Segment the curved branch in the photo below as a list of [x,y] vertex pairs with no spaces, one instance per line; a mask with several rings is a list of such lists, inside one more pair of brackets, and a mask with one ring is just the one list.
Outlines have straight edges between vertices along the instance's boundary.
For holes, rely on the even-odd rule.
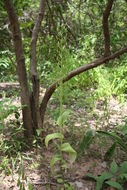
[[[124,48],[116,52],[111,55],[106,57],[102,57],[98,59],[93,61],[90,63],[86,65],[84,65],[72,71],[66,76],[62,79],[61,79],[63,83],[67,82],[68,81],[72,78],[84,72],[89,70],[106,63],[111,60],[116,59],[114,58],[118,58],[125,53],[127,53],[127,47]],[[46,90],[46,91],[43,98],[42,102],[40,106],[40,111],[42,118],[42,122],[44,122],[45,111],[46,111],[47,106],[48,102],[55,90],[59,85],[60,80],[55,82]]]
[[103,14],[103,21],[102,22],[103,26],[104,40],[105,47],[105,51],[104,55],[107,56],[111,54],[110,49],[110,35],[108,23],[108,19],[110,15],[111,10],[113,5],[114,0],[108,0],[106,8]]

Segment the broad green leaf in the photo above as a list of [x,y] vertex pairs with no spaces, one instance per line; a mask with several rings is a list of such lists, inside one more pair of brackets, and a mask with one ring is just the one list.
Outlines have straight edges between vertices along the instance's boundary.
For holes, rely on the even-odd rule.
[[104,181],[112,178],[114,176],[112,174],[105,172],[104,172],[100,175],[102,176],[97,177],[97,181],[96,190],[101,190],[103,185]]
[[101,178],[99,178],[97,179],[96,190],[101,190],[102,188],[102,187],[104,180]]
[[61,157],[58,155],[54,155],[56,156],[53,156],[52,160],[50,162],[50,167],[53,174],[54,171],[54,166],[56,162],[61,160]]
[[113,187],[119,190],[124,190],[122,186],[117,182],[113,181],[106,181],[105,183],[112,187]]
[[123,161],[125,162],[121,163],[120,170],[120,174],[125,173],[127,173],[127,161]]
[[55,133],[47,135],[45,139],[45,144],[47,148],[48,146],[49,141],[57,138],[58,139],[63,139],[65,137],[60,133]]
[[113,159],[113,161],[110,166],[110,171],[113,175],[114,174],[117,172],[118,168],[118,167],[115,161]]
[[61,145],[61,151],[65,152],[69,154],[69,157],[71,164],[74,162],[77,156],[77,154],[75,150],[73,149],[69,143],[65,143]]

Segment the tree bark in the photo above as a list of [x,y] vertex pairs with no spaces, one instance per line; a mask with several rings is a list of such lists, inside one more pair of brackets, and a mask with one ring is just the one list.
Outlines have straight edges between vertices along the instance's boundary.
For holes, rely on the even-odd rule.
[[104,56],[107,56],[111,54],[110,47],[110,34],[109,30],[108,19],[110,15],[111,10],[113,5],[114,0],[108,0],[106,8],[103,15],[103,22],[102,20],[103,27],[104,39],[105,49]]
[[21,100],[22,108],[23,122],[23,126],[25,130],[25,136],[29,138],[31,138],[33,134],[32,127],[31,106],[30,108],[30,96],[28,86],[26,70],[25,63],[24,53],[23,48],[21,35],[19,25],[17,16],[14,9],[13,2],[12,0],[4,0],[4,2],[8,15],[10,23],[13,39],[14,47],[16,58],[17,65],[16,66],[18,78],[20,84],[21,90]]
[[46,0],[41,0],[40,3],[40,7],[37,19],[35,25],[33,29],[32,36],[31,46],[30,53],[30,76],[32,84],[31,102],[31,107],[33,122],[34,126],[33,131],[34,129],[34,134],[36,134],[36,129],[38,129],[38,128],[42,129],[42,122],[40,113],[39,108],[39,96],[40,86],[40,82],[37,70],[37,66],[36,49],[37,41],[41,25],[45,10],[46,2]]

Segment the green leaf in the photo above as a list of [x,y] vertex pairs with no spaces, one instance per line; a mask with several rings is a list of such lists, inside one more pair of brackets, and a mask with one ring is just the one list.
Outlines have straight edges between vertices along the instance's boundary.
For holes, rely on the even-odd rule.
[[61,178],[58,178],[57,181],[57,183],[61,184],[62,183],[65,181]]
[[69,143],[65,143],[61,145],[61,151],[68,153],[69,153],[69,157],[71,164],[74,162],[77,156],[77,154],[75,150],[73,149]]
[[103,184],[105,180],[107,180],[113,177],[113,175],[109,173],[105,172],[104,172],[100,175],[102,176],[97,177],[97,181],[96,190],[101,190]]
[[25,187],[23,183],[22,186],[22,190],[25,190]]
[[118,168],[118,167],[115,161],[113,159],[113,161],[110,166],[110,171],[113,175],[117,172]]
[[95,44],[96,40],[96,37],[94,35],[91,40],[91,43],[94,44]]
[[55,133],[47,135],[45,139],[45,144],[47,148],[48,146],[49,141],[57,138],[58,139],[63,139],[65,137],[60,133]]
[[0,130],[3,129],[4,129],[4,125],[0,123]]
[[118,178],[119,179],[124,180],[124,178],[127,182],[127,173],[123,173],[119,175]]
[[122,131],[124,135],[127,135],[127,124],[124,124],[126,125],[122,127]]
[[90,173],[87,173],[87,176],[91,179],[95,181],[98,179]]
[[105,154],[104,158],[105,160],[109,160],[113,155],[115,151],[116,145],[116,143],[113,143],[111,147],[109,148]]
[[97,179],[96,190],[101,190],[104,180],[102,178],[99,178]]
[[87,135],[84,135],[83,139],[80,145],[78,153],[80,154],[84,152],[88,147],[93,139],[93,138],[95,135],[95,131],[91,130],[90,130],[85,134]]
[[57,121],[57,123],[59,127],[65,123],[69,117],[69,116],[72,111],[71,110],[68,110],[64,111],[62,115],[60,115]]
[[28,189],[31,190],[33,190],[33,186],[30,182],[28,185]]
[[125,162],[121,163],[120,170],[120,174],[125,173],[127,173],[127,161],[123,161]]
[[117,142],[124,151],[127,152],[127,147],[124,141],[123,141],[121,137],[120,137],[115,133],[103,131],[97,131],[99,134],[106,135],[110,137]]
[[41,133],[41,129],[37,129],[36,132],[38,137],[39,137]]
[[18,178],[17,185],[19,187],[21,183],[20,180],[20,178]]
[[118,182],[112,181],[106,181],[105,183],[112,187],[113,187],[119,190],[123,190],[123,188]]
[[54,155],[51,161],[50,162],[50,166],[52,174],[54,171],[54,167],[55,163],[61,160],[61,157],[59,155],[55,155],[55,157]]

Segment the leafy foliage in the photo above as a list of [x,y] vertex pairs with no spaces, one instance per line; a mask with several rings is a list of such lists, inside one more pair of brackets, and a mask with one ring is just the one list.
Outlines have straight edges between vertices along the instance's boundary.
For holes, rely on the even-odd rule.
[[95,132],[92,130],[91,130],[87,131],[87,132],[84,136],[80,144],[78,152],[79,155],[86,151],[89,147],[89,146],[92,142],[93,139],[95,135]]
[[116,189],[123,190],[124,188],[124,184],[126,180],[126,172],[127,172],[126,170],[127,162],[123,162],[119,168],[118,167],[118,166],[115,161],[113,161],[110,166],[109,172],[108,173],[106,172],[102,172],[100,176],[96,177],[92,176],[94,175],[88,174],[88,178],[89,177],[95,180],[96,180],[96,190],[101,190],[104,184],[108,184],[107,185],[115,188]]

